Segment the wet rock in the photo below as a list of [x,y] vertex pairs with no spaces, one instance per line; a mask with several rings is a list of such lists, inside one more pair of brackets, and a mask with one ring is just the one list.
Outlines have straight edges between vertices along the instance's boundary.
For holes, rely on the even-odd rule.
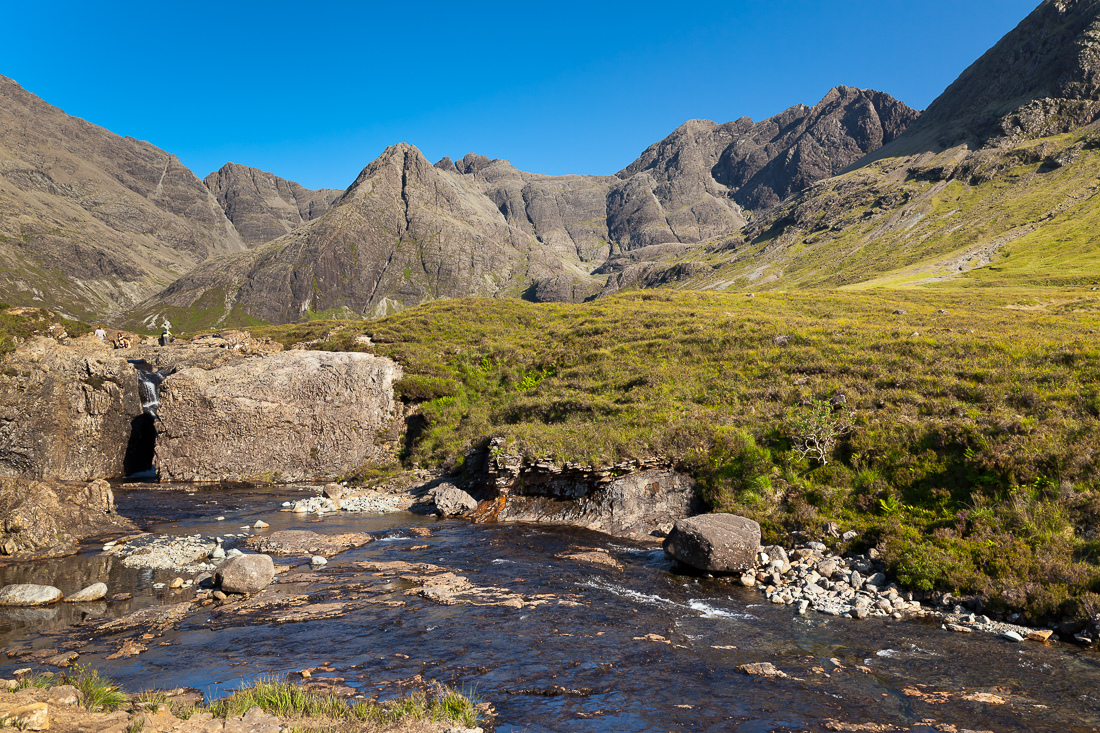
[[311,558],[310,562],[312,566],[317,567],[323,566],[327,564],[328,560],[322,556],[316,555]]
[[107,586],[103,583],[95,583],[64,599],[65,601],[74,603],[98,601],[106,597],[108,590]]
[[254,529],[264,529],[269,527],[269,524],[261,520],[257,520],[253,526]]
[[678,520],[663,544],[665,551],[675,559],[695,568],[715,572],[742,572],[754,566],[760,541],[760,527],[755,521],[730,514],[709,514],[693,518]]
[[788,675],[775,667],[773,664],[767,662],[751,663],[737,666],[738,671],[748,675],[764,677],[786,678]]
[[269,555],[242,555],[238,557],[228,559],[218,566],[215,576],[215,582],[224,592],[245,594],[257,592],[270,585],[275,575],[274,563]]
[[56,587],[32,584],[15,584],[0,588],[0,606],[18,606],[23,607],[48,605],[60,601],[64,596]]
[[746,573],[741,576],[740,581],[741,584],[746,587],[754,587],[757,583],[755,574],[750,572],[751,573]]
[[162,480],[309,480],[317,476],[334,476],[378,458],[384,453],[376,437],[397,415],[392,386],[401,375],[400,367],[388,359],[360,353],[289,351],[236,362],[209,371],[186,369],[167,377],[161,385],[156,464]]
[[1010,641],[1015,642],[1022,642],[1024,639],[1024,637],[1017,633],[1013,631],[1008,631],[1004,633],[1003,632],[1002,637]]
[[322,494],[325,498],[334,499],[342,499],[346,492],[345,487],[344,487],[337,483],[330,483],[324,486]]
[[1032,641],[1045,642],[1049,641],[1054,632],[1048,629],[1046,630],[1035,630],[1031,631],[1027,634],[1027,638]]
[[197,573],[211,568],[204,562],[216,548],[216,543],[199,535],[142,535],[112,548],[105,553],[120,557],[124,566],[132,568],[166,569]]
[[436,507],[443,516],[461,516],[477,509],[478,502],[468,493],[451,484],[443,484],[435,489],[434,496]]
[[0,721],[22,730],[39,731],[48,730],[50,723],[48,703],[43,702],[36,702],[13,708],[0,716]]

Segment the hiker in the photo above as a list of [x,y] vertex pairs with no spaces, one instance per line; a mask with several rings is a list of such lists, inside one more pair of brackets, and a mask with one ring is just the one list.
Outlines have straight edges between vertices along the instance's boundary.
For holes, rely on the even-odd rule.
[[104,341],[107,334],[103,327],[99,325],[93,334],[97,337],[102,341]]
[[159,340],[160,346],[166,346],[174,340],[170,332],[166,326],[163,330]]

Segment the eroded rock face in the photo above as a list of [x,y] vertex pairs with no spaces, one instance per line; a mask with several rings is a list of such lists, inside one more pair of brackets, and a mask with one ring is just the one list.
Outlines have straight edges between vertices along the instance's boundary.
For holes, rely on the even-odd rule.
[[584,476],[525,474],[523,483],[502,494],[495,502],[486,504],[485,510],[478,517],[479,521],[517,521],[580,526],[618,536],[640,539],[651,539],[677,520],[697,513],[702,508],[692,479],[669,468],[642,471],[605,482],[594,481]]
[[135,527],[130,521],[113,514],[114,500],[110,486],[106,481],[98,480],[87,485],[0,478],[0,559],[15,559],[62,555],[75,551],[79,539],[104,533],[130,531]]
[[126,360],[93,336],[85,336],[64,346],[49,338],[37,337],[24,344],[5,361],[0,373],[0,475],[29,478],[53,478],[75,481],[124,476],[127,472],[126,459],[134,422],[142,413],[136,371]]
[[224,592],[231,593],[255,593],[267,587],[274,580],[275,572],[273,560],[269,555],[242,555],[225,560],[217,569],[215,573],[215,581]]
[[377,435],[396,415],[392,384],[401,374],[400,368],[388,359],[357,353],[290,351],[232,363],[212,370],[185,369],[168,377],[161,385],[157,443],[155,464],[162,480],[306,480],[333,477],[381,456],[385,449],[375,443]]
[[730,514],[710,514],[677,521],[663,544],[666,552],[678,561],[701,570],[726,573],[741,572],[754,567],[761,536],[759,524],[752,520]]

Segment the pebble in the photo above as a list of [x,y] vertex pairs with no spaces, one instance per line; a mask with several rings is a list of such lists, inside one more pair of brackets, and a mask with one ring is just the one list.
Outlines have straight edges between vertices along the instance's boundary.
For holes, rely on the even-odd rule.
[[175,589],[182,588],[184,585],[184,581],[182,577],[177,577],[173,579],[170,585],[170,588]]
[[1017,633],[1013,631],[1008,631],[1004,633],[1003,632],[1002,637],[1010,641],[1015,642],[1020,642],[1024,641],[1024,637]]
[[294,503],[287,501],[283,502],[281,506],[285,508],[292,507]]
[[311,558],[311,565],[316,566],[322,566],[327,564],[328,560],[322,556],[316,555]]
[[162,589],[165,587],[165,583],[161,582],[159,582],[152,585],[153,589]]
[[257,520],[253,526],[256,529],[260,529],[267,528],[271,525],[261,520]]
[[226,517],[222,516],[218,516],[216,519],[216,521],[224,521]]

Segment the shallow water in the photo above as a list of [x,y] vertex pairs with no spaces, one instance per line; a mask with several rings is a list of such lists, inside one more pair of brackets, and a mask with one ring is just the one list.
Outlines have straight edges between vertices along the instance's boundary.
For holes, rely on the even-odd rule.
[[[548,593],[583,605],[516,609],[495,606],[441,605],[394,590],[405,606],[362,605],[343,617],[294,623],[233,626],[206,613],[191,616],[137,657],[107,660],[118,644],[94,643],[81,651],[81,661],[94,664],[130,690],[194,685],[214,697],[256,676],[328,665],[330,674],[367,696],[393,697],[424,680],[437,680],[494,703],[499,731],[758,731],[823,730],[826,721],[887,724],[930,731],[929,720],[977,730],[1090,731],[1100,724],[1100,655],[1063,644],[1014,644],[986,634],[949,634],[930,622],[853,620],[811,614],[800,617],[789,607],[766,604],[759,593],[723,583],[673,574],[662,553],[652,547],[581,530],[520,525],[474,525],[407,514],[335,516],[319,522],[277,510],[295,492],[240,489],[231,491],[119,491],[118,501],[125,511],[146,518],[150,531],[179,534],[241,534],[240,526],[262,518],[274,529],[301,528],[327,533],[366,531],[383,540],[340,555],[321,571],[298,568],[302,578],[351,576],[350,561],[391,560],[433,563],[468,577],[474,583],[526,594]],[[66,593],[100,579],[114,592],[132,591],[133,601],[87,608],[60,607],[50,618],[0,616],[0,645],[15,651],[56,648],[80,622],[96,614],[121,615],[148,605],[174,603],[190,597],[191,591],[154,591],[151,586],[175,575],[126,570],[115,560],[91,554],[0,570],[0,582],[56,582]],[[622,570],[554,557],[562,552],[603,548],[623,564]],[[736,672],[737,664],[770,661],[791,676],[786,679],[757,679]],[[4,661],[0,654],[0,677],[29,664],[30,655]],[[994,693],[1004,704],[963,699],[974,692]],[[430,537],[411,537],[408,528],[430,527]]]

